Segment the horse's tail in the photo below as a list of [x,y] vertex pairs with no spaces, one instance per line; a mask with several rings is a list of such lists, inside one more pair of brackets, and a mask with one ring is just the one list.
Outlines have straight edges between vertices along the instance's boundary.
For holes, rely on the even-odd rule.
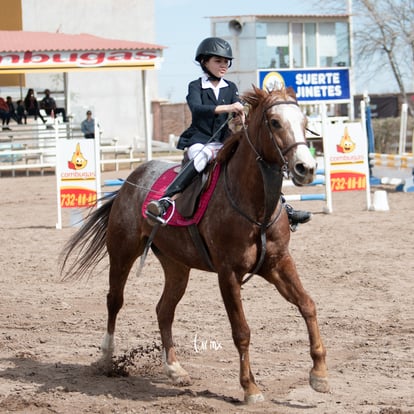
[[[106,255],[106,239],[108,223],[110,214],[117,192],[112,194],[110,199],[106,201],[97,209],[88,216],[85,222],[82,226],[68,241],[64,247],[61,254],[61,274],[64,280],[75,278],[80,278],[87,272],[91,272],[96,266]],[[69,260],[74,255],[73,259]]]

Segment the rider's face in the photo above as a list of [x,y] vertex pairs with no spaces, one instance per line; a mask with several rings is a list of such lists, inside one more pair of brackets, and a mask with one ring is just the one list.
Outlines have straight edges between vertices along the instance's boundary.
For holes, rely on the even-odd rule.
[[229,59],[228,59],[221,57],[213,56],[207,60],[205,63],[206,68],[214,75],[220,78],[222,78],[226,73],[229,67]]

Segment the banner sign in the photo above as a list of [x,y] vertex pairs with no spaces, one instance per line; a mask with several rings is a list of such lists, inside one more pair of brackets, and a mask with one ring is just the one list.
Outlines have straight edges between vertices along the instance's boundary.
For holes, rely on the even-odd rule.
[[53,71],[60,70],[84,70],[90,68],[95,70],[101,68],[105,69],[116,68],[137,67],[145,69],[155,68],[159,62],[161,54],[161,50],[100,50],[96,51],[92,50],[90,51],[48,51],[34,52],[30,51],[22,52],[4,52],[0,53],[0,73],[12,73],[21,71],[23,66],[25,72],[47,70]]
[[369,170],[367,144],[364,132],[361,123],[339,123],[326,126],[326,138],[324,141],[324,153],[327,158],[325,161],[329,170],[331,191],[334,192],[342,191],[367,190],[367,185],[369,178]]
[[81,139],[60,139],[57,150],[59,153],[57,158],[60,164],[57,170],[59,175],[57,178],[60,196],[60,208],[69,208],[90,207],[96,204],[98,191],[97,184],[95,154],[95,140]]
[[330,68],[328,69],[309,69],[289,70],[281,69],[277,71],[261,70],[258,71],[258,83],[260,88],[271,90],[282,86],[291,87],[295,90],[298,101],[304,103],[333,102],[343,102],[351,100],[349,68]]

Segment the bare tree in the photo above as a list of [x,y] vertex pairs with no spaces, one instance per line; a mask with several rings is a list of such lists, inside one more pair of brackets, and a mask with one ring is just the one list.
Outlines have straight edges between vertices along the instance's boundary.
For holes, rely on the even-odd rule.
[[[385,60],[388,64],[404,101],[409,104],[407,97],[407,83],[413,81],[414,55],[414,0],[357,0],[355,12],[359,22],[355,26],[355,56],[359,61],[359,65],[364,62],[377,64]],[[380,69],[376,65],[376,70]],[[411,104],[411,113],[413,108]]]
[[[414,0],[343,0],[342,4],[338,4],[337,0],[315,0],[313,1],[325,10],[329,9],[338,12],[351,11],[353,18],[354,52],[354,63],[358,69],[363,67],[364,76],[373,76],[380,71],[390,71],[390,75],[394,78],[404,101],[409,105],[411,114],[414,114],[414,104],[407,99],[407,91],[413,88],[414,80]],[[352,10],[348,9],[352,3]]]

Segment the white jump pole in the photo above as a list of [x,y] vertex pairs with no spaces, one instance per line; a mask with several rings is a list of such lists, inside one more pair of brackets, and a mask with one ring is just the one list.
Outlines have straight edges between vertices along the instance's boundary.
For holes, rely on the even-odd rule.
[[407,126],[407,121],[408,107],[407,103],[402,103],[401,114],[400,132],[399,141],[399,149],[398,154],[402,156],[405,152],[406,146]]

